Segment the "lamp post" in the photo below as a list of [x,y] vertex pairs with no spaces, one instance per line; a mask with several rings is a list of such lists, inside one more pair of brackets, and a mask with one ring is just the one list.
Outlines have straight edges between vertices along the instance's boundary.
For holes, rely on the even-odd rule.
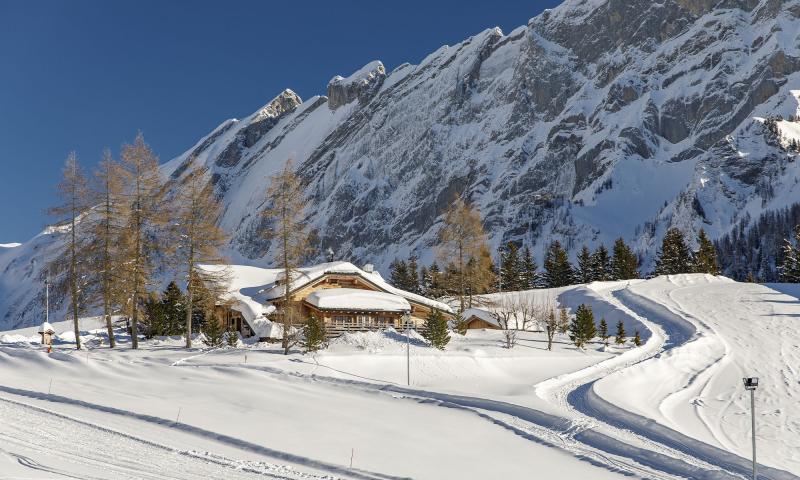
[[410,386],[410,332],[409,328],[410,320],[410,311],[404,311],[403,317],[406,329],[407,359],[407,385]]
[[756,434],[755,411],[754,393],[758,385],[758,377],[747,377],[743,379],[743,383],[746,390],[750,391],[751,397],[751,418],[752,440],[752,476],[753,480],[757,479],[756,447]]

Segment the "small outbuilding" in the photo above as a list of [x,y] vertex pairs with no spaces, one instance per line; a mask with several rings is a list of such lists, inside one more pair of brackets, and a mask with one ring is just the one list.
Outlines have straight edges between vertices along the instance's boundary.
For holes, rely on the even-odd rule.
[[500,329],[500,325],[498,323],[496,318],[489,311],[477,308],[471,308],[463,311],[463,317],[465,320],[467,329]]
[[47,321],[43,322],[38,331],[41,336],[41,341],[42,345],[52,346],[53,334],[54,336],[55,332],[51,324]]

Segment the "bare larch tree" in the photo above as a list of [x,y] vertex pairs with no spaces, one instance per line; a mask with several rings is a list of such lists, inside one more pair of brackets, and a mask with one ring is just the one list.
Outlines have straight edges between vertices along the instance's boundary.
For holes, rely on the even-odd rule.
[[264,215],[269,221],[265,235],[276,248],[276,257],[283,272],[283,280],[285,290],[281,314],[283,327],[282,346],[286,355],[296,341],[296,335],[292,334],[293,324],[297,322],[299,314],[291,303],[292,284],[297,271],[309,250],[309,239],[308,228],[305,220],[306,196],[300,180],[293,170],[291,159],[288,159],[282,170],[271,177],[267,193],[268,208],[264,211]]

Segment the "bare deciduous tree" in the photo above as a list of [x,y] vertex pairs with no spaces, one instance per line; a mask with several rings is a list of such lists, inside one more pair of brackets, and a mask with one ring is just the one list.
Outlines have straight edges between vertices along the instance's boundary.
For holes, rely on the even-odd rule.
[[79,322],[79,315],[85,306],[87,279],[86,269],[90,253],[91,244],[82,224],[82,218],[90,208],[87,180],[78,162],[75,152],[71,152],[68,156],[63,171],[63,177],[58,186],[59,197],[64,201],[61,205],[49,209],[50,214],[61,219],[68,230],[68,239],[63,250],[50,264],[47,270],[55,276],[55,291],[69,296],[70,302],[69,310],[73,320],[76,348],[81,349]]
[[123,176],[120,165],[115,162],[109,150],[105,150],[101,161],[94,173],[95,179],[93,193],[94,210],[89,220],[92,236],[93,249],[92,264],[92,276],[98,287],[95,292],[95,302],[101,304],[108,334],[110,347],[114,348],[116,344],[112,321],[113,308],[119,303],[118,295],[124,279],[121,274],[122,254],[118,241],[127,222],[127,209],[124,201],[122,180]]
[[437,254],[442,264],[453,267],[452,275],[448,275],[451,284],[449,289],[455,292],[459,300],[459,308],[458,312],[459,317],[468,306],[468,298],[477,293],[483,293],[483,283],[491,284],[487,261],[491,262],[480,214],[476,208],[459,196],[454,201],[445,213],[444,218],[444,223],[439,233],[439,243]]
[[164,198],[163,184],[157,158],[145,141],[140,131],[132,145],[124,145],[121,156],[125,182],[128,187],[126,193],[128,208],[128,223],[119,241],[124,250],[122,266],[126,281],[126,293],[131,325],[132,348],[138,348],[138,323],[140,316],[140,302],[146,298],[147,286],[151,283],[157,257],[162,245],[159,241],[159,233],[164,231],[166,221],[163,202]]
[[269,219],[272,227],[265,232],[265,236],[276,243],[278,260],[283,271],[283,281],[285,290],[281,314],[283,327],[282,342],[284,353],[288,354],[291,347],[297,342],[296,333],[292,333],[293,325],[299,323],[299,314],[291,303],[292,283],[303,260],[309,252],[309,236],[305,219],[306,197],[302,184],[293,169],[291,159],[288,159],[282,170],[271,177],[267,193],[268,207],[264,212],[265,217]]
[[[209,298],[206,302],[215,302],[222,294],[229,276],[229,271],[224,268],[201,268],[200,266],[215,266],[224,265],[226,261],[219,251],[227,242],[229,237],[218,225],[222,212],[221,205],[214,195],[213,185],[209,182],[207,169],[201,166],[190,171],[183,179],[175,199],[176,205],[176,221],[174,225],[178,247],[176,256],[183,265],[187,277],[186,316],[186,348],[192,348],[192,318],[194,307],[196,286],[201,285]],[[207,311],[213,312],[214,306],[204,305]],[[206,317],[216,321],[211,314]]]

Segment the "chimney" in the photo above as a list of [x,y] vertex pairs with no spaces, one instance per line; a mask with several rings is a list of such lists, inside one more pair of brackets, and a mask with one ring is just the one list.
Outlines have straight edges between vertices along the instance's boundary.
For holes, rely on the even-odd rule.
[[372,273],[374,272],[374,265],[372,264],[365,264],[363,268],[364,271],[371,274]]

